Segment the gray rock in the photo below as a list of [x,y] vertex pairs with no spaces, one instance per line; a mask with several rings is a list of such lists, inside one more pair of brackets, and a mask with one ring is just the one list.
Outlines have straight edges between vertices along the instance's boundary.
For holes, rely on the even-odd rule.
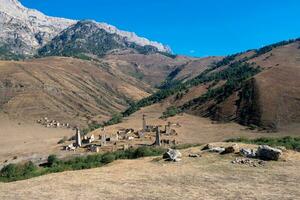
[[182,155],[178,150],[174,149],[168,149],[168,150],[163,156],[163,158],[167,161],[172,161],[176,162],[181,160],[180,157],[181,159]]
[[208,150],[210,152],[223,153],[225,150],[225,148],[221,147],[214,147]]
[[257,156],[257,152],[256,151],[252,149],[247,149],[244,148],[240,149],[240,153],[239,151],[240,155],[241,155],[245,157],[251,158],[255,158]]
[[201,157],[201,155],[197,154],[189,154],[189,157],[196,158]]
[[282,151],[278,149],[270,147],[271,146],[266,145],[262,145],[258,147],[257,153],[257,157],[263,160],[273,160],[277,161],[280,157],[282,155]]

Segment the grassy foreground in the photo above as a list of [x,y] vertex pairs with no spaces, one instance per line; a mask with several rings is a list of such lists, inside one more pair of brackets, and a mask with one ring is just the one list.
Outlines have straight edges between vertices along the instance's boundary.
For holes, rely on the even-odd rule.
[[48,158],[48,162],[44,165],[39,167],[30,162],[19,164],[10,164],[4,167],[0,172],[0,182],[9,182],[27,179],[47,174],[60,172],[67,171],[76,170],[89,169],[99,167],[112,162],[119,159],[135,159],[143,157],[153,156],[157,156],[162,155],[166,150],[162,148],[146,147],[140,147],[136,149],[129,149],[124,151],[120,151],[112,152],[101,154],[97,154],[73,158],[68,160],[62,160],[58,159],[55,155],[50,155]]
[[[135,159],[143,157],[155,156],[159,156],[166,152],[166,149],[158,147],[152,147],[145,146],[134,149],[130,149],[123,151],[110,152],[102,154],[95,154],[91,155],[72,158],[67,160],[63,160],[59,159],[54,155],[49,155],[47,163],[39,167],[30,161],[25,163],[19,164],[10,164],[4,167],[0,172],[0,182],[10,182],[27,179],[52,173],[67,171],[72,171],[76,170],[89,169],[103,166],[116,160],[123,159]],[[200,144],[182,144],[180,145],[172,146],[172,148],[177,149],[184,149],[197,146],[200,146]]]
[[287,149],[296,150],[300,150],[300,137],[294,137],[286,136],[288,137],[276,138],[271,138],[265,137],[254,139],[241,138],[237,138],[226,140],[226,142],[236,142],[252,144],[263,145],[267,145],[275,147],[278,146],[283,146],[287,148]]

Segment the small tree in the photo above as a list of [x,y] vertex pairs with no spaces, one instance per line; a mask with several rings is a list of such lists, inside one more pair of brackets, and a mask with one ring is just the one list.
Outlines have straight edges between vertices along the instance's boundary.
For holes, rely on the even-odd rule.
[[54,164],[58,163],[59,160],[58,160],[57,156],[52,154],[53,155],[49,155],[47,161],[49,166],[53,166]]

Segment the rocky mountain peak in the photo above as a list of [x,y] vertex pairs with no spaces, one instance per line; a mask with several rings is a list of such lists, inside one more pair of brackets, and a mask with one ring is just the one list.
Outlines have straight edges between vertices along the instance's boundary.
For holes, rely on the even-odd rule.
[[4,45],[8,47],[11,52],[18,54],[32,54],[39,48],[44,45],[48,42],[63,30],[73,24],[77,21],[67,19],[52,17],[47,16],[37,10],[29,9],[23,6],[19,1],[15,0],[0,0],[0,46]]
[[[47,16],[37,10],[26,8],[17,0],[0,0],[0,48],[4,46],[7,47],[10,52],[17,54],[21,54],[30,55],[35,54],[37,50],[49,42],[55,37],[59,35],[62,31],[74,24],[76,24],[78,21],[67,19]],[[120,30],[113,26],[105,23],[98,23],[93,20],[93,24],[111,34],[115,34],[121,37],[125,42],[134,43],[140,46],[152,46],[163,52],[171,52],[170,48],[160,43],[149,40],[138,36],[134,33]]]

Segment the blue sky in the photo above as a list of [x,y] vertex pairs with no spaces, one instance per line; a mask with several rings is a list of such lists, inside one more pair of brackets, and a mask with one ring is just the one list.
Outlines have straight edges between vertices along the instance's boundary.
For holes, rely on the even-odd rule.
[[292,38],[300,37],[300,0],[84,0],[20,0],[24,5],[28,7],[37,9],[49,15],[77,19],[93,19],[100,22],[106,22],[116,26],[121,29],[135,32],[139,35],[169,45],[175,53],[196,56],[226,55],[259,47],[276,42]]

